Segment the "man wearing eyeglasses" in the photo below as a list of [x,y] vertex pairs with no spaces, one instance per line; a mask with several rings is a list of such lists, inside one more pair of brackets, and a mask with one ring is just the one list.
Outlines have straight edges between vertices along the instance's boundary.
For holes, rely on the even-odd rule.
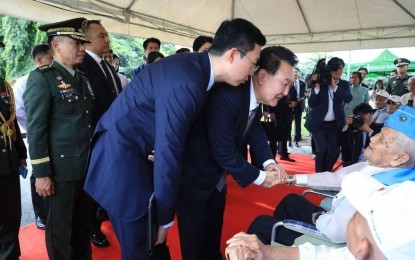
[[[150,259],[149,251],[151,247],[161,245],[166,241],[168,227],[172,226],[177,207],[177,197],[180,188],[184,157],[184,151],[189,130],[201,112],[207,96],[214,82],[225,82],[235,87],[248,80],[254,66],[246,56],[255,62],[260,55],[261,46],[265,44],[265,37],[251,22],[239,18],[228,21],[224,21],[216,32],[212,46],[208,52],[182,55],[173,55],[146,67],[135,76],[129,86],[122,91],[99,121],[92,141],[89,163],[86,178],[85,190],[107,211],[121,248],[121,259]],[[155,204],[154,211],[158,232],[154,243],[147,235],[149,212],[148,206],[151,196]],[[154,149],[154,165],[147,160],[148,156]],[[240,54],[240,50],[245,51],[245,56]]]
[[[251,67],[250,78],[238,88],[234,88],[227,84],[219,84],[215,85],[209,95],[201,115],[191,129],[187,141],[184,158],[184,167],[179,197],[178,219],[182,256],[184,260],[201,259],[218,260],[223,259],[220,250],[220,245],[226,197],[226,174],[229,173],[241,187],[246,187],[252,183],[258,185],[269,188],[279,183],[285,179],[286,174],[283,168],[276,163],[267,142],[267,138],[260,124],[261,112],[258,108],[258,103],[274,106],[287,94],[294,79],[293,68],[297,63],[297,57],[289,50],[280,46],[274,46],[263,49],[259,59],[249,53],[239,50],[236,58]],[[246,161],[246,144],[250,145],[252,164]]]
[[401,103],[401,97],[396,95],[391,95],[387,101],[387,111],[390,116],[393,113],[400,107]]
[[403,58],[399,58],[394,61],[397,71],[397,76],[390,78],[386,87],[386,90],[389,94],[394,95],[401,96],[409,92],[407,88],[408,84],[408,79],[411,77],[407,74],[408,66],[410,63],[409,59]]

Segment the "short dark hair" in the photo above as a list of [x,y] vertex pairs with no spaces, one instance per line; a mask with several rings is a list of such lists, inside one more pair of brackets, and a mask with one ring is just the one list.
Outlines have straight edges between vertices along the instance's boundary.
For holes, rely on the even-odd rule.
[[183,48],[185,47],[178,49],[176,52],[176,54],[181,53],[190,52],[190,49],[188,48]]
[[151,64],[152,63],[158,58],[164,58],[164,55],[162,53],[155,51],[154,52],[150,52],[147,56],[147,64]]
[[90,30],[90,25],[94,24],[98,24],[98,25],[102,26],[101,21],[99,20],[87,20],[87,25],[85,30],[85,34],[88,34]]
[[257,63],[258,68],[255,73],[258,73],[263,68],[268,74],[273,75],[277,72],[279,68],[282,61],[287,61],[291,66],[295,67],[298,63],[298,59],[296,55],[290,50],[282,46],[272,46],[264,48],[261,52],[260,57]]
[[213,55],[221,55],[231,48],[237,48],[243,52],[247,53],[255,48],[255,43],[263,47],[266,43],[266,38],[256,26],[250,22],[241,18],[237,18],[232,20],[227,20],[222,23],[216,32],[215,36],[213,40],[212,46],[209,50],[209,53]]
[[156,38],[151,37],[151,38],[146,39],[143,43],[143,47],[145,51],[147,49],[148,43],[153,42],[158,44],[158,45],[160,49],[161,44],[160,40]]
[[368,74],[369,73],[367,69],[368,68],[361,67],[357,69],[358,72],[363,71],[367,72],[365,73]]
[[352,72],[351,75],[356,75],[359,79],[359,85],[363,80],[363,76],[359,73],[361,72],[356,71],[354,72]]
[[202,46],[207,42],[211,43],[212,45],[213,41],[213,38],[209,36],[199,36],[194,40],[193,45],[193,50],[194,52],[198,52],[198,51],[201,47]]
[[345,64],[343,60],[343,59],[336,57],[331,58],[328,62],[327,65],[327,67],[328,67],[330,71],[336,71],[338,70],[340,65],[345,66]]
[[34,61],[36,57],[45,55],[50,49],[49,45],[45,44],[40,44],[42,45],[37,45],[32,48],[31,52],[31,56]]
[[368,113],[373,113],[373,109],[369,104],[365,103],[360,103],[362,104],[359,104],[353,108],[353,113],[355,116],[358,115],[364,115]]
[[120,61],[120,58],[117,54],[113,54],[113,59],[119,59]]

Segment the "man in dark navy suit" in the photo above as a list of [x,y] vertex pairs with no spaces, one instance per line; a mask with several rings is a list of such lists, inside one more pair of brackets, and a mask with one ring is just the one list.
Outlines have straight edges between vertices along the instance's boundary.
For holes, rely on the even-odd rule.
[[[108,213],[121,247],[122,259],[149,259],[147,237],[148,206],[150,197],[154,194],[155,212],[159,226],[156,245],[163,243],[167,235],[167,228],[171,226],[174,218],[181,179],[184,147],[189,129],[202,110],[207,94],[214,82],[225,82],[236,87],[248,80],[248,76],[252,73],[252,65],[246,55],[255,62],[259,58],[261,46],[265,44],[265,36],[251,23],[241,18],[223,22],[216,33],[213,45],[209,52],[173,55],[148,66],[135,76],[130,84],[118,97],[97,125],[92,145],[85,189]],[[154,164],[147,159],[154,149],[156,159]]]
[[293,110],[293,117],[295,125],[295,134],[294,139],[296,148],[297,147],[299,147],[299,143],[302,139],[301,132],[302,123],[301,125],[302,117],[302,113],[304,112],[305,106],[304,99],[306,86],[305,82],[299,79],[300,70],[296,67],[295,69],[294,67],[294,78],[295,80],[293,84],[295,88],[296,92],[296,104]]
[[[115,99],[121,90],[121,82],[115,70],[103,57],[104,54],[109,52],[109,45],[110,43],[107,31],[105,29],[98,20],[89,20],[86,28],[85,35],[91,43],[86,45],[86,51],[83,63],[78,66],[78,69],[86,75],[94,93],[95,101],[93,113],[95,125],[107,110]],[[97,217],[98,210],[103,211],[96,202],[94,203],[92,213],[92,224],[90,238],[92,243],[97,246],[105,247],[109,245],[109,242],[101,230],[101,224],[102,220]]]
[[[190,131],[186,146],[178,215],[180,238],[183,259],[207,259],[211,260],[222,259],[220,248],[220,243],[226,197],[226,173],[230,173],[242,188],[252,183],[268,188],[280,183],[286,176],[284,169],[276,163],[267,142],[267,138],[260,124],[261,112],[258,108],[258,102],[275,107],[280,99],[287,95],[293,80],[293,67],[297,62],[296,56],[289,50],[283,47],[269,47],[262,50],[259,61],[251,54],[240,53],[251,66],[254,75],[239,88],[235,88],[224,83],[215,85],[210,93],[202,113]],[[256,166],[249,164],[246,160],[246,149],[249,143],[253,162],[257,162]]]
[[[308,102],[310,109],[308,116],[305,123],[307,130],[311,133],[316,145],[316,152],[315,167],[317,172],[331,171],[340,153],[339,138],[342,129],[345,124],[344,104],[352,100],[349,83],[347,81],[340,79],[343,72],[344,62],[341,58],[334,57],[328,61],[327,68],[330,72],[331,78],[331,82],[323,84],[312,82],[312,88]],[[313,75],[315,80],[317,75]]]

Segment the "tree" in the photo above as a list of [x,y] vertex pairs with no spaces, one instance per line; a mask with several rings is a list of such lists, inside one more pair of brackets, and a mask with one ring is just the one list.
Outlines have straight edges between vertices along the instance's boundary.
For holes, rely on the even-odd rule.
[[46,37],[39,34],[37,29],[38,23],[1,15],[1,26],[3,34],[2,36],[4,44],[6,45],[1,54],[1,60],[0,64],[1,68],[1,74],[9,81],[13,79],[16,79],[29,72],[33,69],[33,63],[31,57],[31,50],[34,45],[44,41]]
[[[47,42],[47,37],[46,33],[38,30],[39,23],[11,17],[0,15],[0,37],[6,46],[0,53],[0,75],[8,81],[16,79],[30,72],[35,67],[31,58],[31,51],[32,47],[38,44],[43,44]],[[130,76],[132,70],[136,67],[141,64],[143,55],[143,48],[142,46],[144,39],[140,38],[134,38],[120,35],[110,34],[111,47],[114,53],[120,56],[121,65],[124,69],[127,76]],[[161,47],[161,52],[166,56],[175,54],[176,46],[172,44],[163,43]]]

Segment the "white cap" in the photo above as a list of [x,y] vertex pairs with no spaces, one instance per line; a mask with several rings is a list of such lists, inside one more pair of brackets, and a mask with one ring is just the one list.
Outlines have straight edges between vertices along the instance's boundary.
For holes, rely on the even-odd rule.
[[401,97],[397,95],[390,95],[388,99],[396,103],[401,103]]
[[388,92],[384,90],[381,90],[377,91],[375,94],[375,91],[372,95],[372,99],[375,99],[377,95],[378,96],[381,96],[387,98],[385,99],[389,99],[390,96]]
[[415,182],[411,181],[407,181],[387,187],[373,177],[359,172],[354,172],[345,177],[342,183],[342,189],[346,197],[359,213],[363,215],[367,221],[373,237],[382,253],[389,259],[414,259],[415,253],[415,208],[414,204],[415,198]]

